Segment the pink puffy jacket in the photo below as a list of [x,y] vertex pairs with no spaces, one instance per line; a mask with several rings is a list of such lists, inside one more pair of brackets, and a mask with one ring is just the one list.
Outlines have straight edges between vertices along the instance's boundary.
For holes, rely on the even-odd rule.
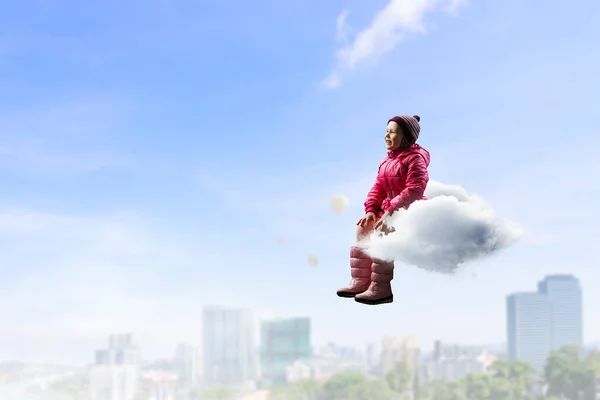
[[379,168],[375,184],[369,192],[364,204],[366,213],[373,212],[380,216],[385,212],[393,212],[401,208],[408,208],[414,201],[427,199],[424,194],[429,178],[427,169],[430,163],[430,155],[428,151],[416,143],[404,149],[388,152],[387,156],[382,162]]

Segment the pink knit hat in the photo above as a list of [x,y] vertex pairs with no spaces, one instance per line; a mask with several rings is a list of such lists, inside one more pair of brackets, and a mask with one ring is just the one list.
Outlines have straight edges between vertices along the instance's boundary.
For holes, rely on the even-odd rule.
[[388,123],[392,121],[396,122],[402,130],[405,135],[403,142],[409,143],[406,145],[411,145],[415,143],[419,137],[420,131],[420,118],[417,114],[413,116],[395,116],[387,121]]

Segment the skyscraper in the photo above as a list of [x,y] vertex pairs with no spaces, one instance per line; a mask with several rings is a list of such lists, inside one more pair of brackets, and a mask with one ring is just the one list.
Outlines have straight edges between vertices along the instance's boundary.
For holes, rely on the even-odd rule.
[[131,333],[121,335],[111,335],[109,339],[109,348],[96,351],[96,360],[90,371],[90,396],[92,400],[134,400],[140,388],[139,351],[132,341]]
[[551,323],[551,317],[549,299],[543,294],[532,292],[528,293],[516,293],[507,297],[507,335],[508,355],[509,359],[527,362],[537,369],[542,369],[546,359],[551,350],[551,335],[550,331]]
[[205,307],[203,311],[203,373],[205,385],[210,386],[228,385],[237,388],[241,388],[250,382],[256,379],[256,361],[254,326],[252,311],[244,309],[235,309],[219,307]]
[[507,297],[507,339],[509,359],[525,361],[538,369],[542,369],[549,354],[553,351],[563,346],[572,344],[583,345],[582,324],[582,297],[579,281],[571,275],[551,275],[545,277],[538,285],[538,292],[515,293]]
[[582,293],[579,280],[572,275],[549,275],[538,283],[538,292],[547,296],[550,302],[551,310],[551,331],[552,349],[555,350],[567,345],[583,346],[583,330]]
[[198,384],[199,370],[199,356],[197,347],[190,344],[179,344],[176,349],[174,359],[174,365],[178,375],[180,387],[187,390],[192,389]]
[[279,319],[270,321],[266,321],[261,324],[261,343],[260,348],[262,377],[269,381],[277,383],[284,383],[286,380],[286,368],[291,366],[297,361],[309,366],[312,354],[311,335],[311,326],[309,318],[293,318],[291,319]]

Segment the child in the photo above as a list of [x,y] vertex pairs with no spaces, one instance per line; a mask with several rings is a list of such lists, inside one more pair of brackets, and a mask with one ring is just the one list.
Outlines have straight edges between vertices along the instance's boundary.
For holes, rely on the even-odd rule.
[[[416,143],[420,133],[420,116],[395,116],[389,120],[384,138],[388,152],[387,156],[380,165],[375,183],[370,191],[364,204],[366,214],[357,222],[357,243],[374,230],[381,230],[385,233],[390,231],[386,223],[393,212],[401,208],[407,209],[414,201],[427,199],[424,194],[429,178],[427,169],[430,163],[430,153]],[[395,263],[376,259],[369,258],[363,250],[356,245],[351,247],[350,256],[351,275],[352,279],[348,286],[337,291],[339,297],[355,298],[357,302],[373,305],[393,302],[391,283]]]

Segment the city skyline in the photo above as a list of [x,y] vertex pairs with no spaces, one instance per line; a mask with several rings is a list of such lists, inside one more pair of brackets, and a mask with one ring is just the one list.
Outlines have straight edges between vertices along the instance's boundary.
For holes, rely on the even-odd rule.
[[[378,337],[373,336],[358,344],[350,344],[331,337],[319,343],[313,339],[318,328],[311,317],[287,316],[265,316],[247,307],[220,306],[216,305],[201,306],[204,320],[208,320],[196,334],[196,340],[186,342],[178,339],[169,343],[168,351],[158,355],[146,349],[146,354],[153,354],[145,361],[169,358],[175,352],[179,354],[182,348],[197,348],[201,355],[204,348],[216,348],[210,338],[227,327],[224,323],[245,328],[235,334],[248,342],[254,361],[250,361],[254,366],[249,369],[261,369],[260,357],[266,327],[298,321],[307,321],[310,331],[310,341],[313,349],[334,343],[367,352],[372,343],[378,343],[386,337],[403,337],[416,336],[425,347],[420,347],[425,354],[433,353],[436,342],[451,343],[456,345],[481,347],[498,354],[506,353],[507,358],[519,359],[511,345],[516,322],[513,315],[516,309],[520,309],[523,314],[518,323],[527,325],[533,334],[529,343],[546,350],[532,350],[541,354],[538,359],[543,361],[551,349],[556,349],[580,340],[571,339],[581,337],[580,331],[573,331],[573,322],[561,326],[564,310],[568,312],[566,321],[575,321],[575,326],[585,326],[585,319],[578,322],[579,315],[571,313],[574,306],[579,308],[585,296],[581,295],[581,282],[571,274],[550,274],[537,281],[538,292],[529,291],[515,292],[505,295],[504,340],[493,342],[470,342],[466,340],[450,340],[442,336],[434,336],[434,339],[413,334],[410,330],[390,332]],[[558,309],[560,315],[558,326],[553,328],[549,298],[550,294],[558,289],[568,294],[567,299],[574,297],[576,304],[567,302],[567,308]],[[110,347],[117,345],[117,341],[130,341],[132,335],[98,334],[102,336],[102,342],[109,335]],[[582,342],[584,346],[600,347],[600,340],[592,337]],[[554,339],[550,331],[567,333],[567,339],[562,335]],[[569,289],[565,292],[565,285],[560,282],[567,282],[566,288],[574,287],[577,291],[573,294]],[[74,364],[83,365],[93,363],[93,359]],[[96,362],[107,351],[101,350],[96,357]],[[3,361],[23,361],[12,357]],[[539,367],[539,363],[528,359],[534,366]],[[144,332],[135,332],[136,337],[143,336]],[[201,361],[199,368],[208,368]],[[545,318],[545,322],[539,322]]]
[[[397,399],[397,390],[406,393],[428,393],[427,389],[447,385],[453,387],[465,385],[466,390],[479,388],[494,379],[502,387],[511,387],[511,382],[493,372],[510,366],[503,356],[477,346],[463,346],[451,343],[435,341],[433,354],[424,354],[417,338],[412,336],[383,337],[379,348],[374,351],[371,358],[366,352],[332,344],[314,351],[310,359],[292,361],[288,357],[285,381],[264,381],[265,376],[259,373],[260,387],[242,388],[236,385],[209,387],[201,385],[190,385],[190,379],[202,378],[202,373],[189,362],[195,350],[187,344],[180,345],[171,360],[139,365],[134,336],[130,333],[109,335],[107,349],[96,352],[96,363],[90,368],[62,368],[57,366],[39,365],[0,364],[2,370],[0,388],[3,396],[18,397],[27,400],[63,400],[75,398],[81,400],[194,400],[200,392],[212,398],[219,392],[222,399],[267,400],[272,393],[276,397],[286,392],[292,393],[303,387],[311,390],[327,390],[328,382],[336,382],[334,391],[325,398],[345,399],[343,392],[349,389],[343,378],[354,378],[376,386],[375,394],[385,388],[391,389],[385,398]],[[270,341],[280,334],[285,355],[290,348],[288,339],[295,337],[302,343],[307,331],[306,317],[287,320],[276,319],[271,327],[266,327]],[[538,371],[530,380],[526,379],[526,390],[547,396],[554,390],[560,390],[564,393],[573,393],[573,385],[564,386],[564,380]],[[575,386],[575,390],[600,390],[600,374],[595,382],[586,381],[579,386]],[[404,386],[398,386],[400,376],[387,373],[404,371],[403,364],[412,372]],[[582,352],[589,361],[598,360],[600,349]],[[574,374],[581,368],[590,368],[589,364],[579,363],[573,358],[575,364],[567,368]],[[573,357],[573,353],[561,351],[562,356]],[[549,389],[544,389],[543,382],[550,384]],[[523,384],[518,378],[513,383]]]
[[[248,307],[264,316],[310,316],[316,345],[333,341],[355,347],[390,334],[413,334],[423,342],[501,343],[505,340],[505,294],[528,290],[541,275],[571,272],[583,282],[584,337],[600,341],[600,292],[593,287],[600,280],[595,239],[600,216],[595,172],[600,171],[597,96],[600,91],[598,51],[600,2],[588,0],[576,3],[550,0],[541,9],[538,3],[513,0],[500,2],[405,0],[412,7],[397,9],[399,2],[347,0],[249,3],[169,1],[136,2],[22,1],[4,3],[0,17],[0,250],[0,359],[85,362],[91,349],[104,347],[105,335],[115,331],[133,331],[147,358],[171,356],[175,342],[198,342],[203,304]],[[442,276],[399,264],[395,272],[393,305],[371,308],[337,298],[334,291],[348,280],[348,255],[357,219],[364,215],[363,203],[385,152],[383,133],[391,115],[421,115],[420,144],[431,153],[430,179],[462,187],[488,201],[498,213],[523,227],[524,239],[503,253],[464,266],[455,276]],[[331,212],[329,201],[336,193],[345,195],[351,204],[341,217]],[[311,253],[320,259],[314,268],[306,261]]]
[[[429,385],[471,380],[473,376],[495,379],[493,372],[498,362],[523,361],[534,368],[535,379],[530,382],[529,390],[536,391],[542,390],[538,383],[542,380],[549,381],[543,369],[552,352],[562,350],[564,345],[583,345],[581,304],[583,296],[579,280],[571,274],[545,275],[537,284],[537,291],[513,293],[506,296],[506,319],[507,348],[491,349],[485,346],[437,340],[427,344],[414,335],[398,334],[387,335],[357,348],[332,342],[324,346],[315,346],[312,341],[313,327],[310,317],[257,319],[251,309],[211,305],[202,308],[202,344],[178,343],[171,357],[160,360],[146,360],[132,333],[111,333],[106,341],[108,345],[92,353],[92,363],[68,369],[50,365],[0,364],[3,368],[0,391],[23,397],[35,394],[49,399],[70,394],[81,400],[154,400],[194,399],[201,393],[216,391],[233,398],[266,400],[270,394],[290,390],[301,381],[324,382],[347,373],[356,373],[393,389],[395,380],[388,381],[388,374],[396,370],[411,371],[404,390],[414,393]],[[600,355],[599,348],[582,348],[578,353],[592,358]]]

